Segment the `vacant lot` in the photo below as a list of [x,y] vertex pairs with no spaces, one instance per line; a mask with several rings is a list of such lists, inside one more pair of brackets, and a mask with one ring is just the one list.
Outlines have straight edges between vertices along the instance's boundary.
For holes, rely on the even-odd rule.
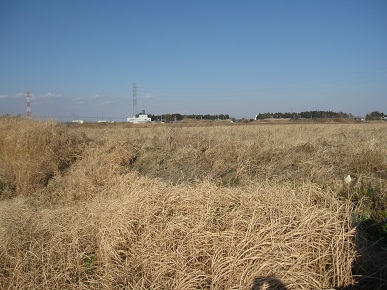
[[381,289],[387,286],[387,123],[345,124],[230,124],[220,122],[140,125],[126,124],[98,124],[70,125],[2,117],[0,121],[0,289],[268,289],[327,289],[359,285],[364,288]]

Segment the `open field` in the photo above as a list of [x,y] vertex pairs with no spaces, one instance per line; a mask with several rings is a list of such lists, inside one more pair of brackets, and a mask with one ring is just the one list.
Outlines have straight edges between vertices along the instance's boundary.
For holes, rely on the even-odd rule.
[[[350,289],[354,285],[366,289],[383,289],[387,286],[387,123],[331,124],[234,124],[215,122],[140,125],[126,124],[96,124],[70,125],[2,117],[0,121],[0,289],[268,289]],[[343,180],[348,174],[352,179],[348,184]]]

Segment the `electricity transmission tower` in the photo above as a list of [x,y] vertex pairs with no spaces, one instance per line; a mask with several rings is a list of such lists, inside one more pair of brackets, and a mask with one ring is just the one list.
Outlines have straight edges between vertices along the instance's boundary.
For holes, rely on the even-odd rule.
[[133,117],[135,117],[137,113],[137,87],[136,83],[133,83],[133,89],[132,93],[133,101],[132,105],[133,113]]

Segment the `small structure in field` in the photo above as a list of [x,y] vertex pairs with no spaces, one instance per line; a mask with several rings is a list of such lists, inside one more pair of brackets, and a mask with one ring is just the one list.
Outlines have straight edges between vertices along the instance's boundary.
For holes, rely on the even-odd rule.
[[145,115],[145,110],[141,110],[143,111],[139,114],[138,113],[138,117],[134,116],[133,117],[129,117],[127,118],[127,122],[136,123],[146,123],[151,122],[151,117],[150,119],[146,113]]

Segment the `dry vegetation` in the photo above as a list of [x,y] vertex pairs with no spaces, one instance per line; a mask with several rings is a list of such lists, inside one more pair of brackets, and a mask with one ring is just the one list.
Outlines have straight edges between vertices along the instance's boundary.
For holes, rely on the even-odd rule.
[[[387,181],[387,123],[351,124],[300,124],[240,125],[220,123],[190,123],[153,125],[108,124],[71,126],[49,122],[38,122],[15,118],[0,118],[0,289],[268,289],[312,289],[345,288],[355,284],[365,288],[382,289],[387,287],[387,248],[386,239]],[[354,178],[350,184],[345,184],[342,179],[349,174]]]

